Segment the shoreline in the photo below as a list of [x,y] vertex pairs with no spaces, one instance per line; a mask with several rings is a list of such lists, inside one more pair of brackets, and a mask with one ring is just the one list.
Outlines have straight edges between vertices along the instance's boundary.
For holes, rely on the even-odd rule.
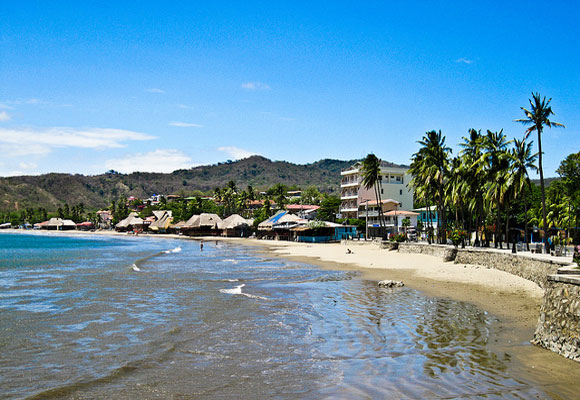
[[[545,391],[556,398],[565,398],[576,393],[568,391],[580,381],[580,370],[577,363],[549,351],[530,344],[538,319],[544,292],[537,284],[520,277],[498,270],[475,265],[454,264],[431,255],[402,253],[386,250],[371,242],[356,242],[315,244],[241,238],[215,237],[193,237],[171,234],[145,234],[137,236],[111,231],[38,231],[2,230],[1,232],[23,234],[77,236],[105,236],[135,238],[140,237],[165,240],[177,240],[217,241],[256,248],[263,255],[285,258],[293,261],[316,265],[326,269],[337,270],[359,271],[362,279],[379,281],[385,279],[400,280],[408,287],[422,292],[429,297],[445,298],[470,303],[498,318],[496,325],[498,335],[490,345],[497,353],[513,360],[511,367],[516,375],[539,382]],[[347,249],[351,249],[352,254],[347,254]]]

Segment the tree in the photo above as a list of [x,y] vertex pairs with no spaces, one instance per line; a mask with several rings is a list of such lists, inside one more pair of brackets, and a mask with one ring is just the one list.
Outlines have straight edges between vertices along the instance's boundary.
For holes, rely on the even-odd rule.
[[513,139],[514,147],[512,150],[512,169],[508,184],[509,186],[513,188],[514,197],[515,201],[521,197],[524,204],[525,211],[524,226],[524,233],[527,250],[529,251],[528,232],[528,221],[527,217],[528,209],[528,199],[525,195],[528,187],[531,193],[531,184],[528,173],[528,170],[538,171],[535,162],[538,154],[532,154],[532,142],[527,142],[525,137],[521,140]]
[[381,231],[384,229],[384,221],[380,191],[378,184],[380,181],[380,166],[381,162],[375,155],[371,153],[363,160],[362,167],[362,184],[365,189],[373,188],[374,190],[376,200],[378,209],[379,223],[380,223]]
[[496,223],[494,236],[494,243],[495,247],[502,247],[502,243],[500,231],[501,221],[501,210],[506,198],[509,189],[507,184],[511,165],[511,154],[506,150],[510,142],[506,141],[506,137],[501,129],[499,132],[493,132],[488,130],[483,142],[485,151],[481,157],[480,168],[485,168],[488,174],[487,185],[487,193],[486,197],[491,203],[495,203],[496,207]]
[[480,243],[479,231],[482,225],[483,211],[484,207],[483,196],[483,189],[486,178],[484,170],[478,168],[483,149],[483,137],[480,130],[470,129],[468,137],[463,137],[463,142],[459,145],[463,148],[460,153],[461,158],[467,172],[463,177],[464,195],[467,200],[467,209],[471,214],[475,216],[475,240],[474,245],[479,247]]
[[320,203],[320,207],[317,212],[317,219],[324,221],[334,222],[336,218],[336,215],[339,211],[341,201],[339,197],[334,195],[326,195]]
[[438,230],[438,238],[441,243],[446,243],[445,187],[448,178],[449,168],[449,155],[452,151],[445,143],[445,136],[442,135],[441,131],[437,132],[433,130],[425,133],[421,141],[418,142],[421,146],[418,152],[413,155],[410,171],[413,175],[412,185],[419,188],[427,199],[435,197],[437,202]]
[[578,227],[578,212],[580,208],[580,152],[568,155],[565,160],[562,161],[556,172],[560,175],[566,189],[567,196],[570,198],[569,206],[568,204],[570,217],[568,221],[568,237],[571,237],[570,224],[572,220],[571,216],[574,216],[574,226]]
[[[564,125],[550,120],[550,116],[554,114],[550,106],[551,98],[546,101],[546,97],[541,97],[539,93],[532,93],[532,99],[529,99],[531,110],[521,107],[526,117],[515,121],[530,126],[526,131],[526,137],[534,131],[537,131],[538,141],[538,164],[540,175],[540,180],[542,207],[542,214],[544,229],[547,229],[545,190],[542,162],[543,158],[541,136],[544,126],[550,127],[564,127]],[[545,252],[549,253],[547,238],[547,230],[543,237]]]
[[405,237],[407,237],[407,230],[411,223],[411,221],[409,217],[405,217],[402,221],[401,223],[404,228]]

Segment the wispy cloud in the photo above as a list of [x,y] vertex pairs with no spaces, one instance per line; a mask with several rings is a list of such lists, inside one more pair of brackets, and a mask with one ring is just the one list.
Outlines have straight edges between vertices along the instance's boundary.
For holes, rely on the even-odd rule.
[[204,126],[199,124],[193,123],[181,122],[177,121],[173,121],[168,124],[169,126],[178,127],[190,127],[201,128]]
[[7,121],[11,119],[11,117],[6,111],[2,111],[1,113],[0,111],[0,122],[5,121]]
[[195,107],[183,104],[178,104],[177,107],[183,109],[194,110],[195,108]]
[[474,63],[474,61],[470,59],[464,58],[460,58],[454,61],[457,63],[461,63],[468,64],[468,65]]
[[0,128],[0,150],[9,156],[17,156],[49,153],[56,148],[89,148],[96,149],[117,148],[126,147],[125,142],[132,141],[138,141],[155,139],[155,137],[142,133],[122,129],[90,128],[85,129],[79,128],[61,127],[43,128],[22,128],[4,129]]
[[148,92],[151,93],[163,94],[166,93],[164,90],[156,88],[150,88],[145,90]]
[[196,166],[192,162],[191,158],[179,150],[169,149],[160,149],[150,152],[141,154],[141,153],[129,155],[122,158],[109,160],[105,162],[106,168],[115,170],[124,173],[129,173],[138,171],[143,172],[158,172],[169,173],[179,169],[184,169]]
[[223,152],[227,154],[231,157],[237,160],[238,159],[242,159],[247,158],[254,155],[258,155],[258,153],[257,153],[236,147],[232,146],[227,146],[223,147],[220,147],[216,150]]
[[259,90],[269,90],[272,88],[267,84],[262,82],[256,81],[254,82],[250,82],[242,83],[241,86],[243,89],[256,91]]

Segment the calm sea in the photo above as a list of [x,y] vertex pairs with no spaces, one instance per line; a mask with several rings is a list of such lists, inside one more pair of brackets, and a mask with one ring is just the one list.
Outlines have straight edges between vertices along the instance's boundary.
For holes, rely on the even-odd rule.
[[472,305],[445,299],[430,298],[410,288],[384,289],[352,272],[324,270],[318,267],[265,256],[253,248],[223,243],[205,242],[202,251],[198,242],[146,238],[9,234],[0,234],[0,398],[136,398],[140,399],[179,398],[544,398],[539,387],[510,375],[509,356],[495,353],[488,343],[494,338],[494,318]]

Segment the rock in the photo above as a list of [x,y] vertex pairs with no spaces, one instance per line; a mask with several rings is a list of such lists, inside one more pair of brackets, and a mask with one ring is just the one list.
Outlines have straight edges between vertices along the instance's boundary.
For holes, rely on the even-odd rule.
[[394,287],[403,287],[404,285],[405,284],[401,281],[385,280],[381,281],[379,281],[378,284],[379,287],[385,287],[389,288]]

